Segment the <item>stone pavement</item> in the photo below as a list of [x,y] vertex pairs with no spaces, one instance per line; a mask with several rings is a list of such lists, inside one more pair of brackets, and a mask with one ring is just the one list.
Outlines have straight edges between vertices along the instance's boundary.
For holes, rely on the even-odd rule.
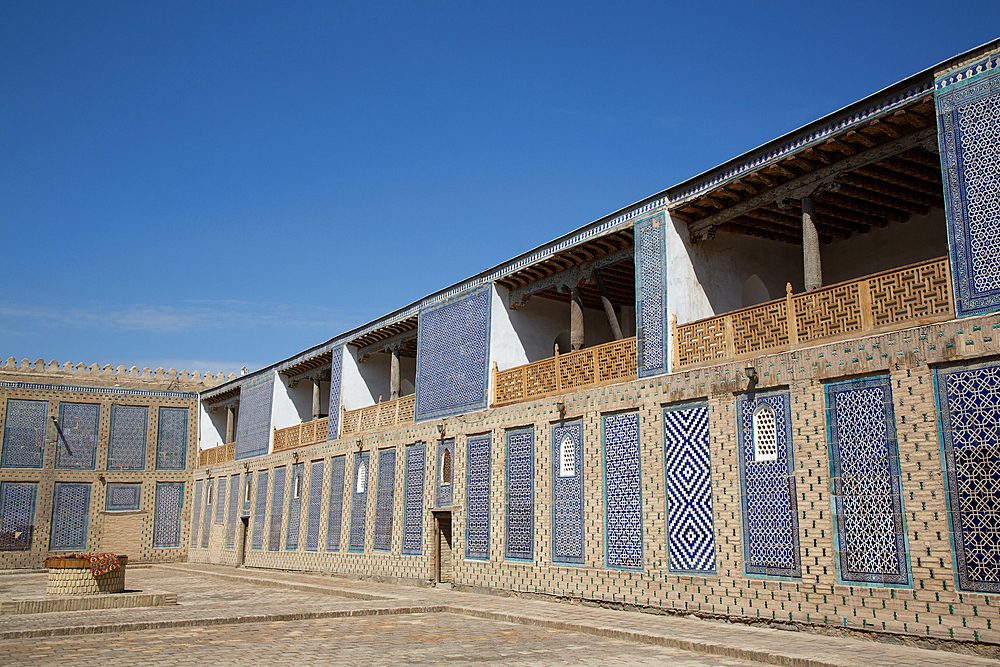
[[[177,606],[0,616],[0,664],[183,664],[196,662],[217,665],[263,663],[377,665],[387,664],[602,665],[744,666],[760,663],[814,667],[893,667],[928,665],[947,667],[1000,667],[1000,662],[976,655],[694,618],[614,610],[575,604],[358,581],[315,574],[236,569],[209,565],[180,564],[128,570],[126,588],[177,592]],[[45,574],[26,574],[0,578],[0,600],[44,588]]]

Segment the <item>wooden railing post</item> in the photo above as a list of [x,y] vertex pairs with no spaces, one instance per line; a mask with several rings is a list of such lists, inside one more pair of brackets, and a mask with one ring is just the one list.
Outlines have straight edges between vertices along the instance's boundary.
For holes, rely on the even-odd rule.
[[558,344],[554,344],[554,362],[555,370],[556,390],[559,394],[562,392],[561,367]]
[[731,314],[724,316],[726,355],[729,360],[735,356],[735,338],[733,323]]
[[871,331],[874,327],[874,319],[873,306],[870,287],[870,281],[867,277],[856,282],[858,291],[860,312],[862,331]]
[[671,313],[671,333],[670,342],[672,346],[671,357],[672,367],[671,365],[671,370],[675,369],[679,367],[679,349],[677,329],[677,317],[676,313]]
[[795,307],[794,299],[792,295],[792,286],[789,281],[786,285],[786,295],[785,299],[786,313],[786,324],[789,342],[789,345],[796,345],[798,341],[797,321]]

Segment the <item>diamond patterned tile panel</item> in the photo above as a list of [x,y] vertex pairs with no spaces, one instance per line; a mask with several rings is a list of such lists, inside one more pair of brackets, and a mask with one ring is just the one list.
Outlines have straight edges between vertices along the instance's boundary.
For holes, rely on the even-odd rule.
[[302,494],[304,490],[304,464],[300,463],[293,466],[292,471],[291,486],[289,496],[289,514],[286,541],[286,550],[293,551],[298,549],[301,520]]
[[438,449],[436,477],[436,490],[435,507],[451,507],[453,503],[454,448],[454,439],[448,439],[438,442]]
[[202,510],[202,501],[203,481],[198,479],[195,483],[195,490],[192,509],[191,547],[194,548],[198,547],[200,540],[200,521]]
[[331,459],[330,493],[329,497],[327,543],[326,551],[341,551],[341,532],[344,502],[344,488],[346,456],[342,455]]
[[141,483],[108,483],[106,487],[106,503],[105,510],[109,512],[138,511],[141,509]]
[[36,518],[37,492],[37,483],[25,483],[3,482],[0,486],[0,551],[31,551]]
[[467,514],[466,537],[466,558],[486,560],[490,558],[489,544],[490,532],[490,508],[491,454],[491,436],[486,434],[467,438],[467,472],[466,497]]
[[534,431],[533,426],[520,429],[508,430],[506,434],[507,455],[506,468],[506,525],[505,558],[516,560],[533,560],[534,520]]
[[188,440],[188,410],[183,408],[170,408],[160,407],[159,414],[156,454],[156,470],[184,470],[186,466],[186,456]]
[[253,523],[252,550],[263,550],[264,541],[266,512],[267,505],[268,475],[268,470],[260,470],[257,474],[256,490]]
[[240,474],[230,476],[228,518],[226,526],[226,549],[235,549],[236,530],[240,506]]
[[321,460],[312,462],[310,470],[309,503],[307,521],[306,551],[318,552],[321,519],[325,461]]
[[41,468],[46,432],[46,419],[48,411],[48,402],[42,401],[7,399],[2,455],[0,459],[0,468]]
[[606,533],[606,566],[610,568],[642,570],[643,566],[643,542],[642,491],[638,413],[619,413],[603,417]]
[[582,419],[552,426],[552,462],[553,496],[552,559],[554,563],[579,565],[584,563],[583,428]]
[[826,389],[830,446],[832,492],[837,545],[836,552],[838,579],[843,583],[866,583],[874,585],[910,585],[907,551],[907,538],[903,520],[898,450],[890,382],[887,376],[829,384]]
[[271,416],[275,374],[271,372],[254,378],[242,385],[235,448],[235,459],[239,460],[268,454],[271,434]]
[[430,306],[422,305],[418,321],[418,346],[416,380],[415,417],[417,422],[479,410],[486,407],[492,285],[489,284]]
[[96,453],[99,430],[100,414],[100,404],[60,403],[55,469],[95,470],[96,464]]
[[406,463],[404,483],[404,526],[402,551],[403,555],[422,555],[422,545],[425,463],[426,447],[424,443],[417,443],[406,448]]
[[[801,572],[791,428],[790,397],[787,391],[743,393],[737,398],[738,442],[741,489],[741,512],[743,528],[744,568],[747,575],[801,578]],[[754,413],[762,405],[766,405],[774,414],[776,451],[774,460],[755,460],[753,421]]]
[[395,471],[396,453],[395,449],[385,449],[379,451],[378,474],[378,486],[376,496],[376,519],[373,549],[377,551],[389,551],[391,547],[395,483]]
[[369,452],[361,452],[355,454],[352,498],[350,524],[349,547],[349,552],[364,552],[367,502],[368,482],[370,477]]
[[89,523],[90,497],[91,484],[55,482],[53,499],[52,524],[49,548],[52,551],[82,551],[86,549]]
[[154,548],[180,547],[183,496],[184,482],[172,483],[157,483],[156,487],[153,544]]
[[637,338],[637,364],[639,377],[649,377],[667,372],[667,339],[666,334],[667,308],[664,230],[665,218],[663,212],[640,220],[635,223],[635,243]]
[[270,529],[269,533],[268,548],[269,551],[278,551],[280,548],[285,486],[286,467],[280,467],[273,470],[273,484],[271,502]]
[[343,346],[334,347],[332,352],[329,411],[327,441],[336,440],[339,433],[339,420],[341,416],[341,385],[343,354]]
[[668,571],[675,573],[699,573],[714,574],[716,565],[712,495],[708,405],[699,404],[663,409],[665,478],[666,482],[667,552]]
[[110,444],[107,465],[108,470],[138,471],[146,469],[146,461],[148,420],[148,407],[142,406],[111,405],[111,425]]

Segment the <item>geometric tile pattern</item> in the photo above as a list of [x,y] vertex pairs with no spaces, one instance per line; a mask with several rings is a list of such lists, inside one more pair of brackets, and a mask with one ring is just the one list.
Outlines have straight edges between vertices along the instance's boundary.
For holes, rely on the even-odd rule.
[[55,467],[61,469],[94,470],[100,416],[100,405],[94,404],[60,403],[56,462]]
[[[744,568],[747,575],[801,578],[801,573],[791,429],[790,398],[788,391],[743,393],[737,397],[738,447],[740,470]],[[756,460],[753,422],[755,413],[762,405],[761,412],[772,411],[774,419],[775,451],[773,460]]]
[[198,547],[200,540],[200,518],[202,510],[201,504],[203,487],[203,481],[198,479],[195,483],[195,489],[192,507],[191,548]]
[[467,468],[466,503],[467,507],[466,530],[466,558],[488,560],[490,556],[489,545],[490,530],[491,438],[490,433],[467,438]]
[[228,520],[226,530],[226,549],[235,549],[235,540],[240,501],[240,474],[235,474],[230,477],[229,494],[229,508]]
[[0,551],[27,551],[31,549],[34,531],[38,484],[34,483],[21,483],[5,482],[0,484]]
[[910,585],[910,578],[901,494],[899,459],[890,381],[884,376],[829,384],[826,388],[832,491],[838,579],[843,583],[864,583],[876,585]]
[[341,532],[344,503],[344,488],[346,456],[342,455],[331,459],[330,489],[328,513],[327,551],[341,551]]
[[48,409],[48,402],[42,401],[8,399],[4,427],[2,454],[0,458],[0,468],[41,468],[46,431],[46,420]]
[[337,346],[331,351],[332,355],[329,399],[327,441],[336,440],[339,433],[339,421],[341,410],[341,382],[343,355],[343,346]]
[[979,74],[959,79],[947,75],[936,82],[935,99],[938,117],[939,139],[956,307],[959,316],[982,314],[1000,309],[1000,70],[1000,57],[993,55],[963,69],[970,72],[983,65]]
[[418,322],[418,342],[415,411],[417,422],[479,410],[486,407],[492,285],[488,284],[479,288],[445,300],[429,307],[421,306]]
[[225,505],[227,485],[227,479],[223,476],[219,476],[216,497],[215,523],[220,524],[224,523],[226,506]]
[[[583,424],[581,419],[553,426],[552,433],[553,522],[552,531],[552,559],[554,563],[580,565],[584,565],[583,458]],[[572,470],[562,464],[562,455],[574,457]]]
[[148,408],[143,406],[111,405],[111,430],[107,466],[107,470],[119,470],[136,471],[145,469],[146,459],[148,421]]
[[53,551],[81,551],[86,550],[89,520],[90,498],[90,484],[56,482],[53,497],[52,525],[49,549]]
[[423,442],[406,447],[406,460],[404,484],[404,525],[402,551],[403,555],[422,555],[422,541],[425,465],[426,446]]
[[142,485],[139,483],[108,483],[106,487],[106,505],[105,510],[109,512],[122,511],[139,511],[141,508],[141,489]]
[[[155,508],[153,539],[153,548],[167,548],[180,546],[182,507],[184,483],[180,482],[156,483]],[[209,525],[207,519],[204,525]]]
[[292,469],[291,490],[289,497],[289,504],[288,521],[285,550],[295,551],[298,547],[301,519],[302,493],[304,482],[304,463],[294,464]]
[[235,451],[235,459],[240,460],[266,454],[269,447],[271,432],[271,411],[274,387],[274,372],[269,372],[254,378],[242,385],[241,389],[239,417],[237,424]]
[[281,537],[281,528],[283,516],[283,508],[285,487],[286,467],[280,467],[273,470],[273,484],[271,504],[270,526],[268,548],[269,551],[276,551],[280,549]]
[[519,428],[506,431],[507,458],[506,465],[507,478],[505,558],[515,560],[533,560],[534,516],[533,488],[534,480],[534,427]]
[[389,551],[391,547],[395,478],[396,449],[384,449],[379,451],[378,462],[378,483],[376,495],[375,527],[373,549],[377,551]]
[[156,454],[156,470],[184,470],[186,465],[186,454],[188,438],[188,410],[183,408],[168,408],[160,407],[159,414]]
[[201,548],[208,548],[212,521],[211,517],[215,493],[214,485],[211,479],[206,480],[204,513],[202,519]]
[[354,477],[350,523],[349,552],[364,552],[368,482],[370,475],[369,452],[355,453]]
[[308,509],[306,551],[318,551],[318,546],[321,523],[322,497],[323,490],[324,460],[311,463],[310,478],[309,503]]
[[259,470],[257,475],[253,530],[252,547],[253,550],[259,550],[263,549],[265,526],[265,518],[267,503],[268,477],[268,470]]
[[941,444],[958,585],[960,590],[993,593],[1000,593],[1000,364],[994,363],[935,369],[940,415]]
[[606,532],[606,564],[607,568],[641,570],[643,566],[643,528],[639,428],[639,413],[632,412],[607,415],[603,417]]
[[435,507],[451,507],[453,503],[454,446],[454,439],[449,439],[438,442],[437,468],[435,477],[436,483],[436,496]]
[[666,513],[667,533],[667,567],[671,573],[715,573],[715,551],[708,416],[708,407],[702,404],[663,409]]
[[638,376],[643,378],[666,373],[668,368],[667,363],[666,311],[667,303],[664,242],[665,216],[661,213],[639,220],[635,224],[635,270],[636,274],[637,352]]

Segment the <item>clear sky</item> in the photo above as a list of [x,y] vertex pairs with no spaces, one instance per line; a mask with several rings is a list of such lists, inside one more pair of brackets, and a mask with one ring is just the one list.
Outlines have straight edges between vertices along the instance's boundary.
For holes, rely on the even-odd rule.
[[53,3],[11,0],[0,5],[0,239],[3,245],[0,291],[0,357],[211,371],[261,368],[356,327],[699,173],[947,58],[1000,36],[1000,4],[992,2],[492,2],[332,3],[190,2]]

